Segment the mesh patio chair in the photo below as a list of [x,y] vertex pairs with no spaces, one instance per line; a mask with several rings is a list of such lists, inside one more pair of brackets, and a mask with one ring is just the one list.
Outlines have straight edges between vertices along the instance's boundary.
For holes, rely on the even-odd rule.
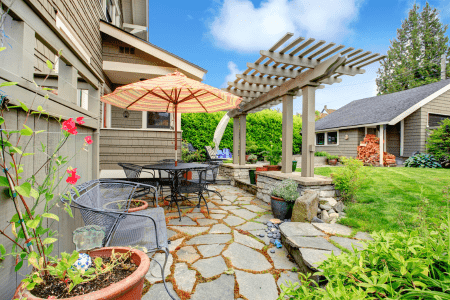
[[164,212],[164,208],[158,207],[149,209],[133,213],[128,213],[131,202],[135,197],[136,191],[142,188],[153,190],[157,195],[157,188],[152,186],[133,182],[107,179],[105,180],[100,179],[87,182],[81,185],[76,186],[79,196],[73,189],[70,193],[70,200],[61,197],[61,200],[64,204],[80,210],[85,226],[92,225],[100,226],[105,232],[105,236],[102,242],[102,247],[115,246],[131,246],[143,249],[148,253],[163,251],[165,255],[165,260],[163,265],[154,260],[161,268],[162,279],[167,292],[172,299],[176,299],[170,293],[166,285],[164,271],[169,256],[167,232]]
[[[174,204],[176,205],[179,213],[180,220],[181,222],[181,212],[179,202],[186,201],[190,201],[191,197],[188,196],[196,193],[195,199],[199,199],[198,200],[197,208],[201,206],[201,200],[203,200],[207,209],[209,215],[209,209],[206,200],[203,195],[207,188],[207,183],[202,179],[206,176],[202,174],[206,172],[205,168],[201,170],[183,170],[172,174],[173,194],[171,195],[171,199],[169,203],[169,208]],[[188,172],[197,173],[198,180],[188,180]]]
[[[159,186],[155,179],[154,172],[149,170],[143,170],[142,166],[134,164],[128,163],[118,163],[119,166],[122,167],[126,176],[129,181],[135,181],[140,183]],[[152,192],[143,186],[135,192],[135,197],[141,197],[151,193]],[[150,176],[150,178],[141,178],[142,172]],[[156,200],[155,195],[152,196],[153,204],[155,207],[155,202]]]
[[[208,192],[208,196],[210,191],[211,192],[216,194],[220,197],[221,201],[223,201],[223,197],[222,196],[218,191],[214,190],[208,188],[208,184],[216,184],[216,179],[219,172],[219,170],[220,164],[210,162],[212,163],[207,164],[206,171],[199,174],[199,175],[204,177],[201,179],[201,183],[202,182],[206,184],[204,191]],[[200,180],[200,178],[193,178],[192,182],[193,181],[196,182],[200,182]]]

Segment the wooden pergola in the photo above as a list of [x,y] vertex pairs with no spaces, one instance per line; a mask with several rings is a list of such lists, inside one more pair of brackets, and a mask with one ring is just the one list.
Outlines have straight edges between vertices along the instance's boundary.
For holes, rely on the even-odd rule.
[[[324,88],[324,84],[332,84],[342,82],[340,76],[347,75],[353,76],[365,73],[364,67],[384,58],[385,56],[361,49],[328,43],[322,40],[315,42],[315,39],[299,37],[288,43],[287,42],[293,37],[293,33],[288,33],[267,51],[260,51],[261,57],[253,63],[247,63],[248,69],[242,74],[237,74],[235,82],[228,82],[228,87],[223,89],[243,98],[240,108],[229,111],[228,116],[234,119],[233,144],[233,164],[245,165],[246,139],[246,114],[256,112],[283,103],[282,136],[282,173],[292,173],[293,117],[293,99],[297,96],[303,96],[302,111],[303,122],[302,137],[302,177],[314,177],[315,127],[315,89]],[[277,51],[282,45],[286,46]]]

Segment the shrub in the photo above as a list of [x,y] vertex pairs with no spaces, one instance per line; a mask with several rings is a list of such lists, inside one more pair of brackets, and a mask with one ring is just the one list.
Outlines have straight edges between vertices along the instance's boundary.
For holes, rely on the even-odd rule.
[[340,156],[336,155],[327,154],[327,158],[328,160],[335,159],[339,159],[339,157]]
[[251,160],[257,160],[257,156],[254,154],[250,154],[248,158],[249,162]]
[[192,152],[188,150],[187,144],[183,143],[182,146],[182,160],[187,163],[192,162],[200,162],[205,161],[205,158],[204,151],[198,150]]
[[344,201],[353,201],[355,197],[357,191],[361,185],[363,181],[363,162],[356,159],[351,158],[341,157],[340,160],[344,167],[336,168],[336,172],[332,173],[331,176],[335,185],[335,188],[341,192],[341,196]]
[[292,202],[296,200],[300,195],[298,191],[297,192],[298,185],[294,180],[288,179],[282,181],[276,185],[276,186],[272,191],[272,195],[276,197],[282,198],[286,201]]
[[356,248],[354,253],[344,253],[339,256],[331,256],[319,266],[324,271],[314,274],[322,276],[329,282],[325,288],[319,288],[317,283],[300,273],[302,284],[299,288],[298,283],[281,286],[282,292],[279,297],[280,300],[286,298],[299,300],[307,299],[311,300],[352,299],[450,299],[450,260],[449,253],[450,231],[450,218],[439,225],[432,224],[418,230],[392,233],[376,232],[372,234],[374,241],[368,241],[366,249],[359,252]]
[[325,152],[326,151],[323,151],[319,152],[315,152],[314,155],[318,157],[328,157],[329,153]]
[[439,127],[431,131],[431,133],[427,140],[426,146],[429,153],[435,156],[435,157],[440,163],[443,167],[450,168],[450,119],[444,119]]
[[420,153],[408,158],[404,163],[405,167],[422,168],[441,168],[441,166],[438,161],[437,161],[433,155],[429,154]]

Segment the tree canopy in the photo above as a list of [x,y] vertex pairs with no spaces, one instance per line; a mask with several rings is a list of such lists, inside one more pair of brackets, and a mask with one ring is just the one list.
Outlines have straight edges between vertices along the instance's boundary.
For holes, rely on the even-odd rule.
[[[439,81],[441,70],[441,54],[448,53],[449,47],[448,43],[449,39],[446,33],[448,26],[443,24],[440,19],[438,10],[430,6],[428,1],[421,11],[419,6],[415,3],[408,16],[402,23],[402,27],[397,30],[397,37],[391,41],[391,45],[387,53],[387,57],[382,61],[378,72],[378,77],[376,81],[379,94],[387,94],[404,90]],[[448,63],[446,73],[450,76],[450,66]]]

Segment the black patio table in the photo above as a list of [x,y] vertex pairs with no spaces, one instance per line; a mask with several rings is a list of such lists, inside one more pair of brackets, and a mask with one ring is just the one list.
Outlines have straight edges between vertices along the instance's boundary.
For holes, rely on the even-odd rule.
[[[199,170],[205,170],[208,168],[208,164],[190,163],[179,162],[176,166],[175,163],[163,163],[147,165],[142,166],[143,169],[159,171],[165,171],[173,176],[171,182],[170,187],[171,191],[169,207],[174,202],[178,207],[179,212],[181,221],[181,213],[178,204],[178,198],[187,199],[176,192],[178,187],[179,182],[178,181],[180,173],[188,171]],[[200,206],[200,202],[198,205]]]

